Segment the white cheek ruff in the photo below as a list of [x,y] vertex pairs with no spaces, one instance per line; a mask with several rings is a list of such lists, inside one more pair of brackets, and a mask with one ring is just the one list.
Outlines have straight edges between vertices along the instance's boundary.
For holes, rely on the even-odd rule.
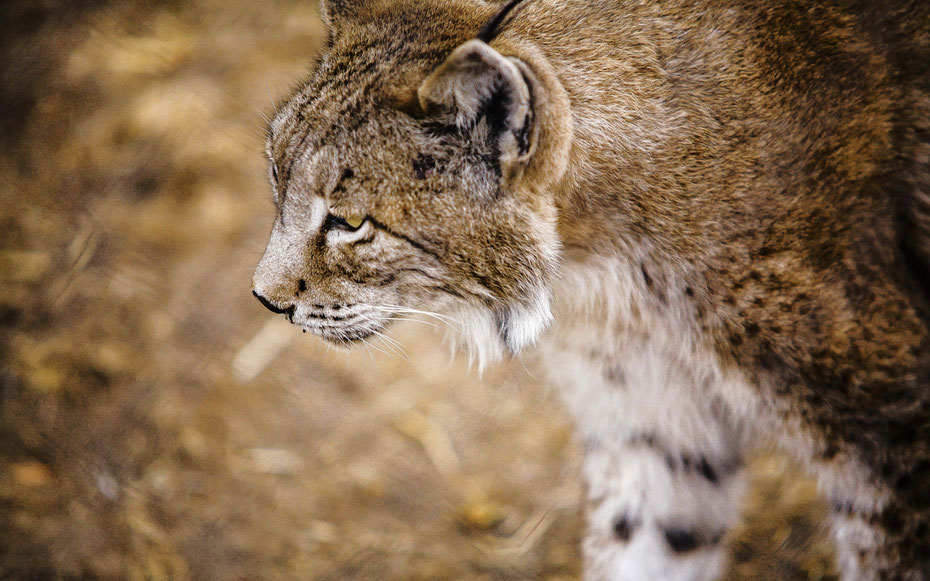
[[558,244],[554,223],[536,218],[531,218],[526,221],[527,228],[532,231],[536,239],[542,241],[537,250],[540,256],[543,272],[528,271],[528,280],[524,279],[524,296],[521,300],[497,304],[492,307],[471,303],[457,302],[452,308],[460,323],[460,333],[452,338],[453,348],[463,347],[468,352],[470,361],[477,364],[479,371],[483,371],[488,365],[502,359],[505,353],[516,355],[537,343],[553,321],[548,273],[545,269],[554,269],[558,261]]
[[448,331],[447,338],[453,351],[463,350],[467,352],[470,364],[477,364],[478,372],[482,373],[487,366],[502,359],[505,348],[497,328],[494,315],[489,309],[465,303],[459,303],[451,311],[451,315],[458,325],[457,329]]
[[542,333],[553,321],[550,305],[550,300],[547,294],[540,290],[528,304],[512,305],[497,314],[497,326],[501,338],[510,352],[515,354],[536,343]]
[[550,308],[550,298],[541,288],[531,302],[524,304],[514,304],[492,312],[490,308],[461,303],[452,308],[452,314],[458,324],[458,328],[449,332],[448,338],[454,351],[460,349],[468,353],[470,363],[477,365],[479,372],[483,372],[488,366],[501,360],[506,353],[515,355],[536,343],[542,334],[552,322],[553,318]]

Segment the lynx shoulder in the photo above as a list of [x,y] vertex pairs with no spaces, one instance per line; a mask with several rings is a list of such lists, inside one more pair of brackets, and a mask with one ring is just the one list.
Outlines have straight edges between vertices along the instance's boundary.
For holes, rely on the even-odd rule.
[[253,278],[254,293],[267,307],[333,343],[354,344],[383,329],[399,312],[434,311],[456,319],[470,348],[484,362],[512,352],[543,353],[586,447],[589,529],[583,546],[589,579],[714,579],[726,563],[722,539],[738,520],[743,458],[755,445],[774,440],[815,472],[833,509],[830,519],[844,579],[930,579],[930,293],[930,5],[922,1],[873,2],[765,0],[753,3],[685,1],[516,0],[499,7],[476,0],[324,0],[330,39],[311,74],[278,109],[269,127],[267,152],[277,214],[268,245]]

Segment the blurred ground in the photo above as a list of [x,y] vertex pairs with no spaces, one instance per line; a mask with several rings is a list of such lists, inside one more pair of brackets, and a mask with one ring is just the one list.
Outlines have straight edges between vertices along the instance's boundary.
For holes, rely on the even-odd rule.
[[[518,362],[493,369],[480,381],[463,361],[451,360],[429,325],[408,324],[394,332],[406,354],[386,345],[349,354],[333,351],[265,312],[250,295],[250,273],[262,250],[272,212],[262,157],[262,117],[298,78],[323,39],[313,2],[202,0],[186,2],[7,0],[0,9],[0,442],[0,579],[575,579],[579,574],[580,503],[579,455],[556,399]],[[731,539],[735,559],[728,579],[834,579],[813,486],[777,455],[753,462],[754,487],[747,501],[748,524]]]

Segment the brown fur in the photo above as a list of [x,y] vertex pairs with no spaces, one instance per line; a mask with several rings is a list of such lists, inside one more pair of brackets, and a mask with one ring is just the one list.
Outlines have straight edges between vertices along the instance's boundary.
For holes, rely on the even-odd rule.
[[[748,377],[779,415],[813,442],[809,460],[818,464],[854,458],[868,470],[870,484],[890,498],[879,511],[861,516],[887,536],[874,555],[863,555],[873,576],[883,579],[930,579],[930,167],[930,5],[922,1],[875,2],[766,0],[757,2],[526,0],[505,19],[491,47],[514,62],[530,92],[530,134],[511,138],[491,108],[476,123],[455,117],[464,108],[442,85],[466,65],[449,57],[492,17],[496,8],[473,0],[330,2],[332,41],[309,81],[300,86],[272,123],[269,152],[277,172],[279,222],[299,224],[307,215],[300,199],[314,194],[372,217],[374,244],[327,247],[323,230],[302,242],[293,260],[267,253],[256,275],[256,290],[280,309],[304,301],[322,306],[318,316],[332,316],[332,303],[431,305],[440,295],[493,310],[505,342],[516,332],[506,326],[551,283],[561,265],[638,248],[648,249],[640,274],[657,301],[687,305],[704,342],[724,363]],[[319,175],[307,175],[307,155],[324,149],[331,152]]]

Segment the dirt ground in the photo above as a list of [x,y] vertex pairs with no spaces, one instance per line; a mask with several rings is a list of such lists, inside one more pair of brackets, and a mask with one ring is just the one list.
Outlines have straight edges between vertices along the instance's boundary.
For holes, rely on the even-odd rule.
[[[249,579],[577,579],[580,572],[578,544],[583,526],[578,449],[557,399],[519,360],[496,367],[479,378],[462,359],[452,359],[430,325],[409,323],[392,333],[404,351],[386,343],[351,353],[336,352],[266,312],[250,295],[250,275],[271,224],[272,208],[262,155],[263,117],[301,74],[324,39],[314,2],[203,0],[185,2],[8,0],[0,9],[0,363],[0,579]],[[813,485],[779,455],[763,455],[750,465],[754,485],[746,501],[747,524],[728,539],[734,555],[728,579],[836,579]]]

